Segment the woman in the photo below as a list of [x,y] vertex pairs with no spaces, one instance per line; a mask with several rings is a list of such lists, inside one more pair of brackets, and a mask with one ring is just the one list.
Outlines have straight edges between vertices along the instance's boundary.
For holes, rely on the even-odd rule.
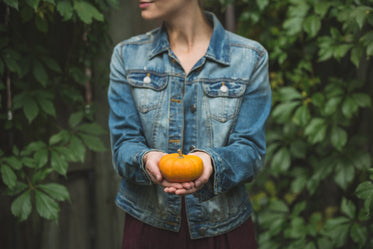
[[[116,201],[117,205],[127,213],[123,238],[123,248],[235,248],[255,248],[255,237],[251,217],[252,209],[244,184],[252,180],[263,166],[265,153],[265,122],[270,112],[271,94],[268,78],[268,55],[265,49],[256,42],[225,31],[215,16],[211,13],[202,11],[199,0],[139,0],[142,17],[149,20],[162,20],[162,26],[148,33],[131,38],[118,44],[113,51],[108,97],[110,106],[109,126],[111,135],[114,168],[122,178]],[[162,177],[158,165],[160,158],[168,153],[176,153],[177,149],[182,149],[183,153],[197,155],[204,161],[203,174],[195,181],[183,183],[170,183]]]

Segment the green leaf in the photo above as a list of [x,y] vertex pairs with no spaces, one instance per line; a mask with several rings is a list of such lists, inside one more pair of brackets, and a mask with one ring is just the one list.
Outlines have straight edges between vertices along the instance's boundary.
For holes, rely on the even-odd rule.
[[1,173],[3,181],[7,186],[7,187],[11,189],[15,187],[16,186],[17,178],[17,177],[13,170],[8,166],[3,164],[2,166],[1,164]]
[[293,118],[294,123],[300,126],[304,126],[308,123],[311,118],[311,115],[307,105],[306,104],[302,104],[295,112]]
[[58,172],[60,174],[65,176],[67,172],[68,164],[66,160],[59,155],[58,154],[57,152],[53,151],[51,153],[51,164],[52,168]]
[[24,98],[23,109],[24,113],[27,118],[29,123],[30,123],[36,118],[39,113],[39,108],[34,98],[28,96]]
[[342,200],[341,207],[341,211],[346,215],[352,220],[355,218],[356,214],[356,208],[353,202],[344,198]]
[[306,126],[305,130],[305,134],[308,138],[309,142],[312,144],[323,141],[326,135],[327,127],[327,125],[324,119],[320,118],[315,118],[313,119],[312,119],[308,126]]
[[60,16],[64,17],[64,21],[70,20],[72,18],[73,14],[73,8],[70,2],[66,1],[58,1],[57,4],[57,11],[62,15]]
[[273,119],[280,123],[284,123],[289,121],[292,113],[295,108],[300,105],[300,101],[294,101],[292,102],[287,102],[281,103],[274,107],[272,114]]
[[18,9],[18,5],[19,7],[18,2],[18,0],[3,0],[4,3],[11,7],[16,9],[17,11]]
[[351,50],[351,52],[350,59],[353,64],[358,68],[360,64],[361,59],[363,55],[363,49],[362,47],[354,46]]
[[12,168],[16,170],[20,170],[21,169],[23,165],[21,160],[13,156],[9,157],[3,159],[5,163],[12,167]]
[[276,152],[271,161],[271,166],[272,170],[276,173],[284,172],[288,170],[291,164],[291,158],[290,153],[287,147],[283,147],[278,151]]
[[86,123],[77,127],[77,129],[86,133],[93,135],[101,135],[106,134],[106,130],[101,127],[101,126],[96,123]]
[[70,148],[72,152],[79,162],[84,162],[85,155],[86,149],[82,141],[76,136],[72,136],[70,142]]
[[60,73],[62,72],[62,70],[60,66],[58,64],[53,58],[45,56],[46,57],[42,57],[42,59],[45,65],[50,69],[55,72]]
[[266,7],[268,6],[269,2],[269,0],[256,0],[256,3],[259,8],[259,10],[263,11],[265,8]]
[[84,117],[84,113],[82,112],[74,112],[76,113],[72,113],[69,118],[69,126],[72,128],[76,127],[83,119]]
[[46,165],[48,161],[48,152],[49,152],[47,148],[39,150],[34,154],[34,158],[36,163],[36,167],[39,168],[40,168]]
[[371,197],[373,197],[373,183],[369,181],[366,181],[359,184],[355,191],[356,196],[361,199],[367,199]]
[[283,28],[286,30],[288,35],[290,36],[295,35],[301,32],[302,31],[303,17],[292,17],[294,18],[289,18],[285,20],[283,24]]
[[315,37],[318,33],[321,27],[321,18],[315,15],[309,15],[304,21],[303,26],[305,31],[308,35],[311,38]]
[[34,9],[34,11],[36,11],[38,7],[40,0],[25,0],[25,1],[28,5]]
[[57,221],[58,217],[59,209],[60,211],[58,203],[51,198],[45,194],[39,191],[35,190],[35,197],[36,207],[38,214],[42,217],[46,219],[53,220]]
[[65,130],[64,130],[60,131],[61,132],[55,134],[50,137],[49,142],[50,145],[54,145],[60,142],[64,142],[68,141],[68,140],[70,136],[70,134]]
[[48,31],[48,20],[44,18],[42,18],[38,15],[36,15],[35,20],[35,25],[38,30],[43,33],[47,33]]
[[338,150],[341,151],[347,142],[347,132],[343,129],[336,125],[332,127],[331,134],[331,142],[334,147]]
[[366,242],[367,238],[367,228],[360,225],[361,224],[355,223],[354,223],[351,228],[350,235],[353,241],[359,245],[359,249],[360,247],[361,249]]
[[47,168],[45,169],[44,169],[36,171],[32,178],[32,183],[35,184],[39,183],[39,182],[44,180],[52,171],[53,173],[53,169],[51,168]]
[[54,117],[56,117],[56,113],[54,105],[52,101],[46,98],[38,98],[39,105],[44,112]]
[[84,134],[81,133],[77,134],[81,137],[87,147],[92,150],[98,152],[102,152],[106,150],[106,149],[102,142],[98,137]]
[[364,93],[354,93],[352,96],[352,97],[357,105],[360,107],[364,108],[367,107],[371,107],[371,98],[368,94]]
[[323,0],[318,0],[314,5],[315,13],[319,15],[322,19],[324,17],[331,5],[331,3]]
[[36,80],[44,87],[46,87],[48,79],[48,75],[47,72],[42,64],[38,61],[34,61],[33,74]]
[[78,15],[81,20],[85,23],[88,24],[92,23],[92,19],[95,19],[99,21],[103,21],[104,20],[104,16],[91,4],[87,2],[83,1],[75,1],[74,4],[74,9]]
[[22,221],[26,220],[29,216],[32,210],[31,197],[30,191],[28,190],[27,190],[13,201],[11,205],[11,208],[12,214],[19,218],[20,221]]
[[343,113],[345,117],[350,118],[356,113],[358,109],[358,105],[355,100],[351,96],[347,96],[343,103],[342,108],[342,113]]
[[348,186],[350,182],[354,179],[355,174],[355,170],[353,166],[354,165],[349,164],[349,162],[339,161],[341,162],[338,162],[335,170],[334,179],[337,184],[343,189],[345,190]]
[[330,115],[335,113],[339,105],[342,101],[342,97],[340,96],[336,97],[333,97],[328,100],[325,105],[324,113],[327,115]]
[[285,101],[289,101],[297,99],[302,99],[302,94],[294,88],[292,87],[281,87],[278,92],[277,97],[278,95],[279,100],[285,102]]
[[11,196],[15,196],[20,194],[21,192],[25,191],[28,187],[29,186],[24,183],[19,181],[18,182],[17,180],[16,185],[13,189],[6,189],[4,192],[4,194]]
[[41,184],[37,186],[40,189],[46,193],[51,197],[59,201],[62,201],[67,200],[71,201],[69,193],[66,187],[60,184],[54,183],[49,183],[45,184]]
[[298,139],[299,140],[294,140],[290,145],[290,149],[291,155],[295,158],[299,158],[303,159],[306,157],[307,149],[307,143],[303,141]]
[[351,44],[342,44],[338,45],[338,46],[334,48],[333,54],[336,59],[340,59],[344,57],[351,48],[353,48],[353,45]]

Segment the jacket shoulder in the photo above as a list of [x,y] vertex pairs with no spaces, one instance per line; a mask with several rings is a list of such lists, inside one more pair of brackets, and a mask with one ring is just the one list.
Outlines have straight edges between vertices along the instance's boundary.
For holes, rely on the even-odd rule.
[[122,47],[128,45],[140,45],[148,43],[152,43],[154,40],[155,35],[158,33],[160,28],[155,28],[157,29],[154,29],[145,33],[134,36],[131,37],[122,41],[117,44],[118,47]]
[[239,48],[252,50],[256,52],[260,57],[267,53],[267,51],[264,47],[263,45],[256,41],[228,31],[227,30],[227,34],[229,38],[230,44],[233,47],[237,47]]

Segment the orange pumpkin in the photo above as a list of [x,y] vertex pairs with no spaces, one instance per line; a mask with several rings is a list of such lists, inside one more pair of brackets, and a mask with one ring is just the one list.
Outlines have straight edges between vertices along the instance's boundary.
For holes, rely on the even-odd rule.
[[179,148],[178,153],[168,154],[162,157],[159,163],[159,167],[163,177],[170,182],[185,182],[194,180],[198,178],[202,174],[203,166],[203,162],[201,158],[197,156],[193,155],[183,155]]

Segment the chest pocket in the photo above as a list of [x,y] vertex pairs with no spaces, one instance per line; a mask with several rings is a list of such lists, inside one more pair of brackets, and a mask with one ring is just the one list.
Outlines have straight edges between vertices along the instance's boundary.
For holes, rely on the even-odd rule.
[[225,122],[233,118],[237,115],[241,101],[241,97],[242,97],[244,93],[246,88],[246,84],[242,83],[232,82],[222,82],[215,82],[203,83],[203,88],[206,102],[208,106],[211,117],[212,118],[221,122]]
[[142,72],[140,73],[129,73],[127,77],[128,82],[132,87],[132,93],[138,110],[142,113],[146,113],[150,111],[158,108],[164,95],[165,91],[163,91],[167,85],[167,76],[159,75],[155,73],[150,73]]

